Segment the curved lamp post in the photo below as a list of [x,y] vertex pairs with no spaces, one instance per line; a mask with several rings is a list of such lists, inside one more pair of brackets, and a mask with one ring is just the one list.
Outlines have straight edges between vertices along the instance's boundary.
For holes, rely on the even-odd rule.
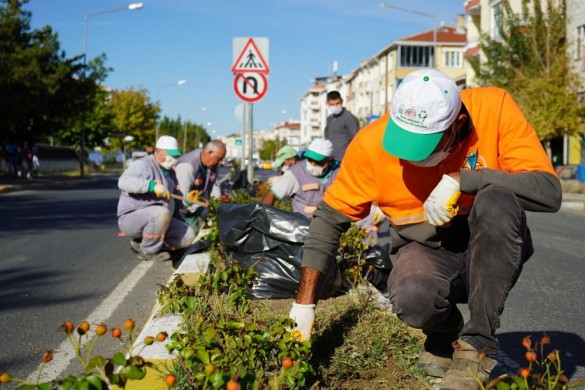
[[[83,80],[87,79],[86,78],[87,56],[88,19],[91,17],[104,14],[127,10],[137,10],[143,8],[143,3],[132,3],[126,6],[117,7],[86,14],[84,18],[84,33],[83,56]],[[82,130],[80,146],[80,176],[83,177],[84,175],[84,152],[86,133],[86,127],[85,118],[87,107],[85,107],[83,111],[82,126]]]
[[[180,86],[185,84],[186,80],[185,79],[181,79],[176,82],[167,84],[157,87],[156,91],[157,101],[158,103],[159,99],[159,93],[161,89],[174,86]],[[159,136],[159,132],[160,122],[161,121],[157,122],[155,138],[155,143]]]
[[383,8],[396,9],[401,11],[408,12],[419,15],[431,18],[433,21],[433,53],[431,66],[436,69],[437,44],[436,19],[434,15],[420,11],[396,6],[390,3],[382,2],[379,6]]

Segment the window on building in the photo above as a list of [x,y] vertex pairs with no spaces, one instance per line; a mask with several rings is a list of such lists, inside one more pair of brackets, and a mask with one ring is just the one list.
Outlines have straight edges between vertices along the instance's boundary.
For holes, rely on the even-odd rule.
[[433,61],[434,46],[401,46],[399,50],[399,61],[400,67],[432,67]]
[[501,1],[492,4],[491,19],[491,37],[496,40],[501,39],[500,28],[502,27],[503,19],[503,7]]
[[585,47],[584,49],[585,41],[585,25],[580,25],[582,26],[577,27],[576,36],[576,57],[577,59],[581,59],[585,53]]
[[462,51],[450,50],[445,50],[443,56],[443,66],[446,67],[454,68],[458,68],[462,67],[462,63],[463,53]]

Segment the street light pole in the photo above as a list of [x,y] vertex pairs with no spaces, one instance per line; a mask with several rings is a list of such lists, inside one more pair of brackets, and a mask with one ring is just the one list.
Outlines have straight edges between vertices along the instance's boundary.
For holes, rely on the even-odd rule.
[[432,62],[431,66],[436,69],[437,46],[436,17],[434,15],[420,11],[402,7],[396,6],[390,3],[382,2],[379,6],[383,8],[395,9],[416,14],[431,18],[433,22],[433,51]]
[[[83,53],[83,80],[86,81],[87,56],[88,26],[88,21],[89,17],[126,10],[137,10],[143,8],[143,3],[132,3],[126,6],[117,7],[96,12],[84,15],[84,30]],[[85,107],[83,108],[82,119],[82,124],[80,146],[80,176],[84,177],[84,160],[85,158],[84,153],[86,133],[86,126],[87,96],[85,96]]]
[[[180,86],[185,84],[186,80],[185,79],[181,79],[176,82],[167,84],[157,87],[156,93],[157,99],[157,103],[159,100],[159,93],[161,89],[174,86]],[[157,124],[156,128],[155,141],[158,140],[159,136],[160,121],[158,121]]]

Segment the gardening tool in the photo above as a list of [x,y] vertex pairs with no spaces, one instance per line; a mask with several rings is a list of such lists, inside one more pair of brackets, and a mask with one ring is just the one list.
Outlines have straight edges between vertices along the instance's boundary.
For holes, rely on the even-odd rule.
[[206,199],[202,198],[199,198],[199,200],[194,200],[187,198],[181,196],[176,194],[171,194],[170,196],[175,199],[180,200],[187,202],[191,204],[196,204],[205,207],[209,207],[209,203]]

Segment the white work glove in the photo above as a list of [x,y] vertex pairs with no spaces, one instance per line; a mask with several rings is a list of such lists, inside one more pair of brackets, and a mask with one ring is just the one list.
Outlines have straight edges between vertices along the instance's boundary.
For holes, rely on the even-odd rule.
[[292,332],[294,338],[298,338],[302,341],[309,340],[315,319],[315,310],[316,304],[298,304],[295,302],[293,302],[291,312],[290,310],[289,317],[296,321],[295,327]]
[[157,197],[162,198],[164,198],[168,200],[170,199],[170,193],[167,188],[162,184],[158,183],[154,186],[153,191]]
[[423,205],[427,219],[430,225],[437,226],[442,226],[456,216],[459,208],[458,203],[460,195],[460,185],[458,181],[448,175],[444,174],[441,180],[433,190]]

